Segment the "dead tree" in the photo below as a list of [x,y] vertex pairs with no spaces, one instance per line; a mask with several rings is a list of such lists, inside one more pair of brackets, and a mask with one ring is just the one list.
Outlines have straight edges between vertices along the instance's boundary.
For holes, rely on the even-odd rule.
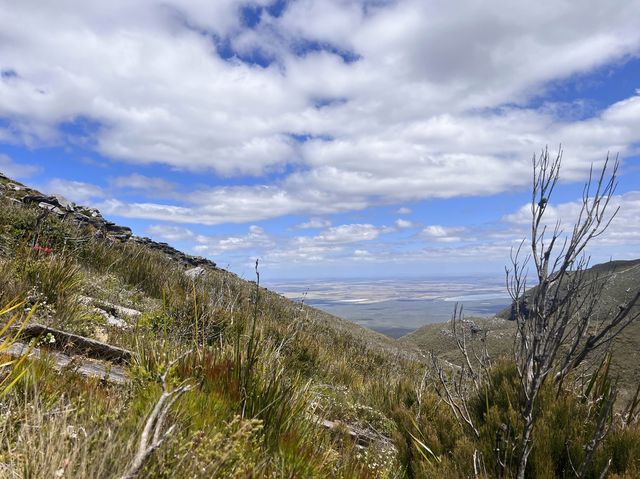
[[[517,478],[524,479],[527,462],[533,446],[532,433],[536,419],[534,409],[539,392],[550,376],[559,388],[566,376],[595,351],[605,347],[636,318],[630,313],[640,296],[640,291],[614,313],[597,319],[594,314],[601,295],[601,282],[588,273],[589,259],[584,252],[588,244],[604,233],[617,213],[617,209],[611,211],[610,204],[617,185],[618,160],[610,161],[608,156],[600,172],[594,176],[593,167],[583,190],[579,213],[570,232],[564,233],[558,220],[552,230],[544,223],[552,194],[558,182],[562,157],[561,150],[552,158],[546,148],[540,155],[533,157],[533,181],[531,211],[530,253],[524,254],[524,241],[512,256],[512,266],[507,271],[507,284],[513,303],[513,318],[517,324],[517,332],[514,343],[514,354],[524,399],[522,411],[523,427]],[[527,292],[527,269],[532,259],[535,267],[535,286]]]

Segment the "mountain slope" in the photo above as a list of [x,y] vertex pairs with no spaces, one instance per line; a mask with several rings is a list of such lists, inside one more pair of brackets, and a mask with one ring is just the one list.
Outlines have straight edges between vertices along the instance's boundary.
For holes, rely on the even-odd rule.
[[[134,441],[155,401],[162,371],[177,357],[171,378],[188,381],[192,389],[176,406],[171,418],[180,427],[160,452],[149,460],[144,477],[167,477],[176,466],[185,477],[275,476],[280,477],[322,477],[331,469],[337,477],[367,477],[390,469],[396,459],[389,437],[396,429],[383,399],[386,386],[411,380],[421,369],[417,354],[389,338],[313,308],[293,302],[216,266],[213,261],[180,253],[168,245],[132,235],[131,229],[106,221],[98,211],[48,196],[0,175],[0,307],[23,300],[21,319],[34,309],[30,330],[52,331],[35,342],[39,357],[30,366],[32,380],[18,387],[5,404],[17,413],[11,420],[15,427],[0,429],[0,465],[11,470],[32,470],[31,477],[55,477],[65,460],[78,467],[63,477],[105,477],[105,470],[120,471],[130,462],[137,446]],[[91,371],[109,371],[109,367],[61,342],[62,335],[92,339],[131,351],[131,361],[119,368],[116,387],[84,380]],[[76,446],[61,437],[62,431],[79,428],[94,432]],[[50,422],[52,430],[44,426],[52,410],[75,411]],[[6,364],[4,353],[26,348],[0,349],[0,375]],[[33,414],[20,416],[21,404],[29,404]],[[351,453],[364,440],[366,455]],[[37,456],[51,457],[48,465],[34,460]],[[33,396],[29,384],[38,384],[39,395]],[[113,426],[102,425],[102,417],[111,418]],[[27,446],[37,453],[22,454]]]
[[[418,346],[446,355],[453,349],[444,324],[423,329],[399,342],[282,297],[219,268],[207,259],[186,255],[164,244],[133,236],[130,229],[108,222],[97,212],[43,194],[0,176],[0,477],[67,478],[143,477],[155,478],[182,477],[222,478],[271,477],[392,479],[474,477],[474,462],[469,459],[478,453],[491,462],[498,430],[519,428],[513,368],[504,362],[492,370],[502,389],[471,397],[473,420],[482,427],[473,435],[438,396]],[[536,432],[536,448],[530,460],[532,477],[574,477],[565,465],[580,458],[596,418],[594,410],[570,389],[559,394],[547,390],[541,408],[547,412]],[[634,422],[627,428],[614,424],[615,432],[597,451],[588,477],[597,477],[607,464],[613,477],[636,477],[640,470],[640,427]],[[491,348],[510,345],[510,321],[494,318],[465,323],[470,332],[488,328]],[[620,269],[616,282],[629,273]],[[7,332],[2,326],[11,323],[15,326]]]
[[[135,236],[128,227],[118,225],[103,218],[98,210],[74,204],[59,197],[45,195],[5,176],[0,173],[0,205],[6,213],[9,208],[23,209],[32,213],[33,219],[31,224],[22,225],[22,231],[9,231],[19,225],[8,225],[13,218],[5,217],[5,223],[0,231],[0,252],[7,256],[11,251],[11,245],[19,236],[22,241],[28,240],[34,246],[45,247],[49,244],[58,240],[45,234],[38,238],[34,231],[41,227],[45,219],[55,225],[60,224],[79,232],[82,241],[92,240],[109,244],[117,244],[122,247],[139,247],[141,251],[166,257],[170,266],[187,271],[190,268],[199,268],[189,273],[199,275],[206,273],[218,277],[222,280],[232,281],[250,291],[254,282],[242,280],[234,274],[216,266],[215,262],[205,258],[186,254],[165,243],[157,242],[148,238]],[[402,353],[390,338],[306,305],[302,306],[295,304],[286,298],[263,288],[263,294],[283,308],[299,308],[311,320],[322,327],[334,329],[338,333],[352,336],[372,347]],[[72,244],[72,240],[67,241]]]
[[[601,294],[600,299],[593,312],[594,320],[604,319],[611,314],[616,314],[620,306],[628,303],[640,289],[640,259],[624,261],[612,261],[592,266],[585,273],[586,282],[595,282]],[[476,332],[471,339],[471,344],[478,348],[486,346],[493,357],[512,355],[513,336],[516,330],[512,315],[512,307],[507,307],[493,318],[467,318],[469,333],[473,328]],[[614,373],[619,375],[621,384],[628,389],[633,389],[640,381],[640,316],[616,340],[612,348]],[[417,347],[423,351],[431,351],[440,356],[454,362],[460,359],[459,353],[448,324],[427,325],[400,339],[404,345]],[[640,302],[632,309],[630,314],[636,316],[640,315]],[[480,340],[486,337],[486,342],[481,344]]]

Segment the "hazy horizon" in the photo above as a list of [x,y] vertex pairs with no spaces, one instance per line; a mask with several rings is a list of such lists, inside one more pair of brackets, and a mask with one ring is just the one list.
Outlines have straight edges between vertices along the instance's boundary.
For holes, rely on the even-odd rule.
[[511,303],[504,282],[492,276],[464,276],[463,277],[374,279],[363,278],[353,279],[335,278],[331,280],[321,279],[266,281],[262,284],[294,301],[303,301],[307,304],[371,329],[393,337],[399,337],[409,333],[423,325],[446,321],[450,318],[456,304],[462,305],[467,316],[489,316],[500,311]]

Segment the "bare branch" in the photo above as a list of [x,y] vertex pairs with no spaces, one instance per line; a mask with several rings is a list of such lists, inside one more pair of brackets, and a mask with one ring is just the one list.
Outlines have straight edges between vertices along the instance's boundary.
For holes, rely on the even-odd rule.
[[170,390],[168,387],[167,379],[170,372],[177,363],[192,352],[189,351],[174,360],[169,364],[160,378],[161,379],[162,393],[158,399],[147,419],[141,435],[138,450],[129,468],[120,479],[132,479],[138,476],[140,472],[155,450],[159,448],[169,436],[170,437],[175,429],[175,424],[163,431],[167,414],[175,403],[183,394],[192,389],[192,385],[184,382],[176,388]]

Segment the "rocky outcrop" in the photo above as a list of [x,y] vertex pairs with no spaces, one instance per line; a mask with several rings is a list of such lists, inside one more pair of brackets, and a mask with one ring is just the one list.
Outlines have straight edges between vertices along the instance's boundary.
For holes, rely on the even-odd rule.
[[149,248],[161,252],[170,258],[188,268],[216,268],[215,262],[199,256],[192,256],[184,253],[163,242],[157,242],[149,238],[134,236],[130,228],[118,225],[105,219],[101,214],[99,210],[78,205],[59,196],[47,196],[38,191],[25,186],[7,177],[0,173],[0,197],[4,197],[12,201],[28,206],[34,206],[42,210],[43,214],[53,214],[64,220],[69,221],[81,227],[87,227],[91,229],[94,236],[122,242],[132,242],[144,245]]
[[125,241],[132,237],[132,232],[130,228],[118,225],[112,222],[105,220],[97,209],[79,206],[60,197],[56,196],[46,196],[39,193],[34,194],[26,194],[21,199],[22,203],[29,205],[36,205],[44,211],[47,211],[62,218],[68,218],[79,226],[89,225],[94,227],[99,235],[105,236]]
[[189,255],[182,252],[163,242],[157,242],[146,237],[142,237],[132,236],[131,241],[148,246],[150,248],[159,251],[163,253],[172,259],[188,267],[194,268],[199,267],[205,267],[216,268],[216,263],[203,257]]

